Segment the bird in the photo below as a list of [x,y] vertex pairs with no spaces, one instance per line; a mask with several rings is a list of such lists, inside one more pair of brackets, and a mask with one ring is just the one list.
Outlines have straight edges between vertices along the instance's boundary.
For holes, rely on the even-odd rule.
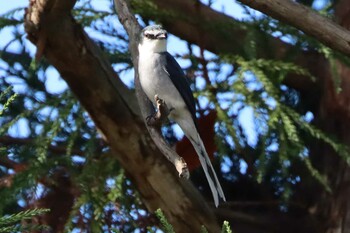
[[151,102],[156,106],[156,96],[163,100],[169,109],[169,118],[178,124],[193,146],[198,156],[213,196],[215,206],[218,207],[220,198],[226,202],[225,196],[202,140],[198,130],[196,114],[195,101],[189,84],[182,69],[173,56],[167,50],[167,42],[168,32],[160,25],[150,25],[141,30],[138,47],[139,56],[138,65],[139,80],[143,91]]

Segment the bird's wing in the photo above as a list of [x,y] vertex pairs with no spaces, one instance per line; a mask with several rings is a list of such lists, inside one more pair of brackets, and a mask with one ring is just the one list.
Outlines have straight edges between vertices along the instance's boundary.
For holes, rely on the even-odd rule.
[[192,117],[197,129],[198,129],[197,124],[195,102],[192,91],[183,71],[180,66],[174,58],[174,57],[167,52],[165,52],[163,57],[164,59],[165,60],[161,63],[165,65],[164,66],[163,68],[170,78],[182,97],[192,116]]

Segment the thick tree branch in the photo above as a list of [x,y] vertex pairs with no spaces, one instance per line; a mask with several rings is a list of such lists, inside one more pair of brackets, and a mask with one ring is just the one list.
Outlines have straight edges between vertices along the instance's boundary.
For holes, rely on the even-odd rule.
[[[70,14],[71,0],[39,0],[31,2],[25,17],[25,27],[30,39],[38,48],[47,59],[60,73],[78,99],[88,112],[110,146],[111,152],[124,168],[137,189],[147,208],[151,211],[161,208],[175,228],[177,232],[199,232],[202,224],[208,227],[209,232],[220,232],[217,224],[213,213],[203,202],[200,194],[188,181],[179,179],[168,162],[151,142],[137,111],[135,111],[132,103],[136,102],[131,93],[116,76],[112,68],[99,49],[88,37],[81,26],[77,24]],[[140,29],[133,27],[132,31],[128,30],[130,38],[136,38],[130,35],[138,35]],[[133,60],[137,61],[135,54],[135,47],[132,46]],[[130,21],[124,18],[124,25]]]
[[241,2],[251,7],[288,24],[293,26],[323,43],[333,49],[339,52],[350,56],[350,31],[342,27],[328,18],[321,15],[309,8],[303,5],[290,0],[238,0]]

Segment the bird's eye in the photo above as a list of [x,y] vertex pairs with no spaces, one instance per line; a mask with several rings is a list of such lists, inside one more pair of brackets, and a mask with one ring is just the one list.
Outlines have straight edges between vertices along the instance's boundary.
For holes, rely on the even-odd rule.
[[154,39],[156,37],[152,34],[151,34],[145,33],[147,34],[144,34],[146,38],[150,39]]

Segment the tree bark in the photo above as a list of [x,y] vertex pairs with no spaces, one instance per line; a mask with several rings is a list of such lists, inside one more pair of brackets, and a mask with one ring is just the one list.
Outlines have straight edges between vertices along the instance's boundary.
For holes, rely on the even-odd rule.
[[111,152],[124,168],[137,189],[144,203],[150,212],[161,208],[177,232],[199,232],[203,224],[210,232],[219,232],[220,230],[212,210],[205,205],[201,196],[198,192],[188,181],[180,179],[174,169],[151,142],[140,116],[133,93],[124,86],[98,48],[88,37],[80,25],[75,22],[70,13],[75,1],[63,0],[38,0],[32,2],[26,12],[25,21],[25,28],[29,38],[37,47],[37,53],[36,58],[43,56],[58,70],[73,92],[90,115],[101,133],[110,146]]

